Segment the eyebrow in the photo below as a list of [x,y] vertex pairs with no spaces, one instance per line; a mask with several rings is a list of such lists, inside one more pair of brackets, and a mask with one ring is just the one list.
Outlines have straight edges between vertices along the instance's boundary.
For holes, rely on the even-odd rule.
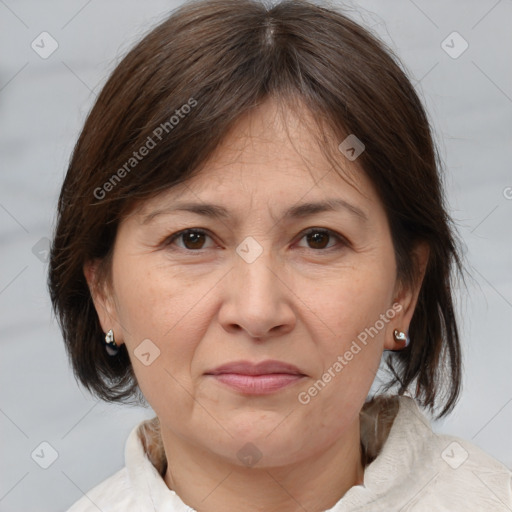
[[[309,202],[290,207],[282,213],[282,219],[290,219],[305,218],[319,213],[344,210],[363,221],[368,221],[368,217],[361,209],[342,199],[338,198],[332,198],[317,202]],[[184,211],[193,213],[207,217],[222,219],[229,219],[230,213],[225,207],[215,204],[191,202],[179,203],[171,207],[154,210],[143,218],[142,224],[147,224],[156,217],[163,214],[170,214],[175,212]]]

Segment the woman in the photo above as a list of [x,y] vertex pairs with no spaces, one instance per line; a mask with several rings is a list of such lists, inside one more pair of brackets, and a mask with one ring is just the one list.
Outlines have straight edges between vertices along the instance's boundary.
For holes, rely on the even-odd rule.
[[[51,296],[76,375],[87,388],[106,401],[147,401],[158,416],[135,427],[126,443],[126,467],[86,494],[69,511],[116,510],[280,511],[511,510],[511,473],[500,463],[465,441],[434,434],[420,407],[441,417],[452,410],[460,393],[461,355],[450,280],[461,266],[440,183],[439,164],[425,112],[411,84],[390,51],[365,30],[340,13],[305,1],[281,2],[270,8],[249,0],[213,0],[186,4],[150,33],[120,63],[101,92],[78,140],[61,193],[49,274]],[[372,398],[368,395],[385,350],[389,371],[386,393]]]

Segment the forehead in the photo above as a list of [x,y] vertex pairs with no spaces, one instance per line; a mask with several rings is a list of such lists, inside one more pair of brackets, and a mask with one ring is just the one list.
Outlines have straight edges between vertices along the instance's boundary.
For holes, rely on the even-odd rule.
[[[222,142],[202,167],[208,169],[201,181],[214,180],[220,183],[224,181],[230,182],[233,177],[230,173],[238,172],[240,178],[255,172],[259,179],[274,179],[279,176],[291,178],[302,183],[306,181],[317,182],[324,177],[332,165],[326,157],[325,149],[331,149],[332,153],[336,152],[338,144],[337,137],[327,131],[321,134],[315,121],[308,109],[304,107],[296,107],[292,109],[270,98],[240,119],[236,123],[225,136]],[[346,175],[356,179],[361,169],[353,165],[338,151],[337,159],[343,168]],[[323,148],[318,144],[318,139],[328,137]]]
[[[344,201],[364,214],[367,202],[374,204],[379,202],[371,183],[364,172],[356,162],[349,161],[338,149],[338,137],[327,131],[320,133],[316,123],[307,109],[288,109],[272,100],[268,100],[237,121],[225,137],[222,142],[191,178],[141,205],[137,212],[145,219],[152,210],[166,204],[184,200],[197,202],[214,200],[243,211],[258,205],[279,210],[278,203],[288,206],[293,204],[338,199]],[[335,162],[328,158],[328,154],[334,156]],[[325,145],[318,144],[321,139]]]

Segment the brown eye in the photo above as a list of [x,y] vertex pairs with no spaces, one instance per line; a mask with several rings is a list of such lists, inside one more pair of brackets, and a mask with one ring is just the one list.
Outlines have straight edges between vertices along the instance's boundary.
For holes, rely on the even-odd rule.
[[187,249],[201,249],[204,243],[205,235],[201,232],[188,232],[183,234],[182,235],[182,239],[184,244]]
[[322,232],[314,232],[314,233],[306,235],[306,237],[311,248],[318,249],[322,249],[326,247],[329,241],[329,234]]
[[166,244],[168,246],[172,246],[176,242],[182,242],[176,244],[180,248],[186,250],[195,251],[200,250],[206,248],[205,243],[209,236],[205,231],[198,229],[189,229],[182,231],[178,232],[172,235],[167,239]]
[[[343,238],[339,235],[331,231],[326,229],[313,228],[304,233],[302,238],[306,239],[307,247],[314,250],[318,250],[335,248],[336,244],[343,246],[347,244]],[[334,243],[330,242],[334,239]]]

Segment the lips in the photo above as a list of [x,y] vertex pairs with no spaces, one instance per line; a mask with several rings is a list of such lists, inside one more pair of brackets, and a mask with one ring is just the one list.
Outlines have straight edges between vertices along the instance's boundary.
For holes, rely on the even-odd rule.
[[211,371],[205,374],[212,377],[221,384],[229,387],[230,389],[246,395],[263,395],[273,393],[297,382],[303,379],[306,376],[295,366],[284,362],[272,360],[269,360],[258,363],[253,363],[246,361],[241,361],[233,362],[222,365]]
[[258,363],[253,363],[246,361],[238,361],[229,363],[222,365],[211,371],[206,373],[210,375],[231,374],[238,374],[255,376],[260,375],[277,374],[304,375],[296,366],[283,362],[275,360],[269,360]]

